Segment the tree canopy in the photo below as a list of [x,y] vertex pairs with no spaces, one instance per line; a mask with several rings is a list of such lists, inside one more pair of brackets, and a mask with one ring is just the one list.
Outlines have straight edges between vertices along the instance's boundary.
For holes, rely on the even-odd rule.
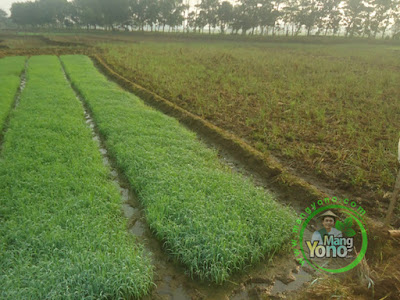
[[[239,0],[235,6],[230,1],[222,0],[201,0],[194,8],[184,4],[182,0],[74,0],[70,3],[66,0],[37,0],[33,2],[22,2],[14,3],[11,8],[11,20],[19,26],[51,26],[55,27],[82,26],[89,28],[95,28],[100,27],[111,30],[119,28],[144,30],[146,25],[151,30],[162,30],[185,26],[186,30],[201,31],[207,27],[209,33],[218,29],[222,34],[226,32],[248,34],[275,34],[298,35],[302,30],[309,35],[335,35],[341,32],[349,37],[358,36],[385,37],[389,29],[395,37],[399,30],[400,0]],[[0,20],[6,18],[5,12],[0,12]]]

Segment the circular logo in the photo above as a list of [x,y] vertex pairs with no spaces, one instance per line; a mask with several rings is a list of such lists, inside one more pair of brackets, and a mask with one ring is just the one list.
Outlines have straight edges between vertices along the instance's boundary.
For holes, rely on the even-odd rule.
[[[368,243],[367,232],[363,223],[362,215],[366,213],[360,206],[358,210],[354,209],[357,205],[352,201],[350,207],[340,204],[335,204],[325,205],[318,208],[315,202],[310,206],[314,209],[307,208],[306,211],[308,215],[304,214],[299,215],[302,218],[297,220],[298,227],[293,230],[299,234],[299,242],[292,241],[294,247],[300,244],[300,252],[295,248],[295,255],[302,255],[302,258],[296,258],[302,265],[305,261],[313,268],[317,270],[322,270],[331,273],[340,273],[348,271],[352,269],[359,264],[364,257],[366,253]],[[305,234],[307,226],[313,219],[321,216],[320,222],[322,226],[312,234],[312,237],[307,237],[310,233],[309,231]],[[339,267],[335,268],[327,266],[327,258],[330,262],[333,259],[341,260]],[[333,209],[339,211],[345,216],[345,220],[338,220],[338,216],[331,211]],[[357,236],[357,232],[361,232],[361,242],[358,238],[357,243],[360,249],[358,253],[355,248],[355,239]],[[330,202],[342,202],[334,196]],[[351,263],[343,266],[343,263],[348,262],[350,257]],[[348,204],[348,199],[344,199],[344,203]],[[324,203],[329,203],[328,198],[326,198]],[[319,200],[317,203],[321,205],[323,201]],[[360,230],[354,230],[354,225]]]

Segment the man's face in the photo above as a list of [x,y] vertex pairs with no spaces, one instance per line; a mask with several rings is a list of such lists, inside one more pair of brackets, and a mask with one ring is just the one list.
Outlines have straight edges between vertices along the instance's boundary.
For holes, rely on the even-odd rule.
[[330,229],[334,226],[335,222],[334,218],[330,217],[325,217],[322,223],[325,229]]

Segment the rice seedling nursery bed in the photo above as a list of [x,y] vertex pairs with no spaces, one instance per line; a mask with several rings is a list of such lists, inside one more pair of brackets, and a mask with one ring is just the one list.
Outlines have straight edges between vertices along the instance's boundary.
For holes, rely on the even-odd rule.
[[11,109],[15,99],[18,89],[20,85],[20,76],[24,69],[26,58],[17,56],[15,57],[8,57],[0,59],[0,119],[0,137],[6,119]]
[[62,56],[61,60],[73,85],[81,95],[91,111],[100,133],[104,138],[106,146],[138,195],[145,209],[147,222],[158,238],[163,241],[166,249],[175,259],[184,264],[191,275],[218,283],[225,281],[233,273],[242,269],[247,265],[256,263],[266,255],[272,255],[281,248],[291,236],[291,229],[294,223],[294,212],[280,205],[262,189],[255,188],[251,182],[221,165],[216,152],[206,148],[197,138],[195,134],[187,130],[174,119],[144,105],[140,99],[126,92],[99,73],[89,58],[84,56]]
[[250,144],[267,155],[273,154],[300,173],[310,175],[332,189],[341,189],[369,200],[377,214],[375,199],[382,200],[384,194],[394,185],[397,140],[400,121],[398,100],[400,75],[398,57],[400,46],[357,44],[315,45],[305,44],[220,42],[216,43],[160,43],[147,41],[133,44],[101,44],[102,57],[111,68],[136,83],[244,139]]
[[[9,127],[5,134],[3,147],[0,158],[0,299],[101,299],[138,298],[146,294],[152,287],[153,270],[149,259],[126,231],[124,220],[121,216],[119,192],[109,176],[109,170],[104,166],[97,144],[92,138],[91,130],[85,123],[83,108],[65,77],[58,58],[54,56],[37,56],[29,59],[28,63],[26,88],[22,92],[19,105],[11,114]],[[4,69],[17,77],[23,67],[25,58],[7,58],[6,61],[15,63],[15,71],[10,67],[0,68],[2,74]],[[18,84],[14,81],[9,84],[14,92]],[[4,60],[0,60],[0,66],[5,65]]]

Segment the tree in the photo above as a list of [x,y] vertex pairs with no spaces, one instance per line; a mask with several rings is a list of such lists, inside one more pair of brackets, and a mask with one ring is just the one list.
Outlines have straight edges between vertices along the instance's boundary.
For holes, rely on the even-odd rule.
[[363,38],[366,34],[369,37],[371,37],[372,29],[376,24],[376,22],[372,16],[374,12],[374,10],[372,6],[365,6],[365,13],[363,17],[362,30],[362,34]]
[[217,18],[218,4],[218,0],[202,0],[200,4],[197,6],[201,9],[200,14],[202,10],[204,12],[202,16],[205,16],[207,23],[209,26],[209,34],[211,34],[211,27],[215,28],[217,24]]
[[144,25],[146,22],[146,13],[147,7],[146,0],[130,0],[129,4],[131,17],[131,24],[140,28],[138,29],[144,31]]
[[2,20],[2,21],[6,19],[7,17],[7,13],[2,9],[0,9],[0,20]]
[[182,25],[182,24],[185,19],[184,14],[187,9],[188,9],[188,5],[183,4],[182,0],[175,0],[174,3],[174,8],[168,19],[168,23],[167,23],[170,27],[174,27]]
[[203,32],[204,28],[208,23],[207,18],[207,13],[203,10],[201,10],[198,15],[196,19],[196,24],[199,29],[199,32]]
[[242,19],[242,11],[243,7],[238,5],[237,5],[233,7],[233,14],[232,29],[232,33],[238,34],[238,32],[242,27],[243,20]]
[[41,24],[54,25],[63,26],[66,16],[67,16],[69,3],[65,0],[39,0],[38,3],[40,11],[41,19]]
[[129,18],[130,14],[129,9],[129,5],[128,0],[115,0],[111,1],[107,0],[96,0],[100,2],[98,3],[101,16],[103,25],[105,25],[113,29],[115,25],[125,23]]
[[184,20],[183,14],[184,12],[187,8],[187,6],[183,4],[182,0],[160,0],[159,5],[159,19],[158,17],[159,22],[163,27],[163,31],[165,31],[165,26],[167,25],[171,27],[175,27],[176,26],[181,25]]
[[326,0],[322,2],[323,4],[323,15],[326,19],[325,26],[325,35],[327,34],[328,30],[331,30],[334,36],[337,32],[338,32],[340,27],[340,23],[342,19],[342,15],[339,9],[340,3],[341,5],[342,0]]
[[22,3],[13,3],[11,9],[11,18],[14,23],[21,26],[31,25],[32,26],[36,26],[43,23],[42,14],[39,6],[39,2],[28,2]]
[[175,2],[174,0],[160,0],[159,5],[159,21],[163,28],[163,32],[165,31],[165,27],[169,22],[170,17],[174,10]]
[[272,13],[272,24],[273,22],[272,29],[272,35],[275,35],[275,30],[276,24],[279,18],[283,15],[283,10],[282,12],[281,6],[284,2],[284,0],[276,0],[272,2],[274,7]]
[[74,5],[76,9],[77,16],[78,22],[83,25],[83,24],[87,25],[88,30],[92,24],[93,25],[95,29],[97,25],[104,25],[103,22],[101,7],[100,2],[97,0],[74,0]]
[[318,2],[314,0],[301,0],[300,5],[300,9],[297,18],[298,23],[305,26],[307,30],[307,35],[309,36],[311,31],[315,25],[319,23],[321,19],[321,11],[320,6]]
[[348,0],[345,5],[343,9],[344,11],[344,20],[346,27],[346,36],[348,36],[353,37],[355,33],[360,34],[362,30],[363,17],[365,16],[366,11],[366,7],[364,4],[363,0]]
[[242,34],[246,34],[247,30],[252,29],[252,35],[254,32],[254,28],[255,28],[260,24],[259,19],[258,0],[240,0],[241,4],[239,5],[238,16],[237,14],[238,19],[236,21],[237,25],[239,25],[241,30],[242,30]]
[[7,14],[4,10],[0,9],[0,28],[3,27],[4,27],[7,25],[9,18],[8,20]]
[[189,28],[193,28],[193,31],[196,32],[197,28],[197,15],[195,11],[193,11],[189,13],[187,19],[187,23],[189,27]]
[[393,33],[393,39],[399,40],[400,38],[400,17],[399,19],[397,15],[397,18],[396,18],[394,23],[391,29]]
[[[297,35],[300,30],[302,25],[301,25],[299,21],[300,19],[298,15],[300,11],[300,4],[299,0],[287,0],[283,9],[282,10],[282,18],[285,23],[287,23],[291,24],[291,35]],[[288,28],[287,31],[286,35],[289,35]]]
[[372,28],[374,37],[376,37],[378,31],[382,32],[382,39],[384,36],[386,31],[390,24],[390,19],[394,17],[394,13],[397,6],[398,7],[399,2],[396,0],[375,0],[374,3],[374,8],[375,14],[373,20],[373,24]]
[[159,16],[159,4],[157,0],[147,0],[147,6],[145,12],[145,17],[146,23],[148,26],[149,24],[152,32],[153,30],[153,26],[158,22]]
[[224,1],[218,6],[217,15],[218,23],[221,29],[221,33],[225,33],[225,29],[233,20],[233,6],[230,2],[226,1]]

